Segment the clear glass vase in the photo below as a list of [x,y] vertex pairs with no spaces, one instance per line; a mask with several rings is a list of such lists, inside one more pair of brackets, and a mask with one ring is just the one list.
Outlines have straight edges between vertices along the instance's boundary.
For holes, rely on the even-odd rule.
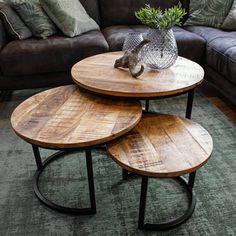
[[125,38],[123,45],[122,51],[130,50],[134,49],[137,45],[143,41],[143,35],[141,33],[135,32],[131,32],[133,33],[128,33],[126,37]]
[[147,34],[143,37],[151,41],[143,48],[142,53],[142,59],[145,64],[149,67],[153,69],[157,69],[159,70],[168,68],[173,65],[176,61],[178,57],[178,51],[176,41],[172,29],[167,30],[161,29],[149,29],[147,33]]

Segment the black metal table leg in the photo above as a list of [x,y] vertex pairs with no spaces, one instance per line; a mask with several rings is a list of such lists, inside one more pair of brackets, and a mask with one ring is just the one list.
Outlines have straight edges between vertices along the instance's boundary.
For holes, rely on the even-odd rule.
[[146,203],[147,190],[148,184],[148,177],[143,176],[142,179],[141,187],[140,204],[139,209],[139,213],[138,228],[141,229],[143,228],[144,224],[145,213]]
[[[139,214],[138,227],[139,229],[150,230],[158,231],[159,230],[165,230],[176,227],[181,224],[185,222],[188,218],[189,219],[194,211],[196,204],[196,196],[194,191],[192,188],[191,184],[190,184],[182,177],[175,177],[174,179],[178,181],[180,184],[184,186],[187,191],[189,198],[189,203],[188,208],[184,214],[178,218],[167,222],[156,224],[154,224],[144,223],[145,217],[145,213],[146,199],[148,184],[148,177],[143,176],[142,179],[141,190],[140,203]],[[195,174],[191,174],[191,181],[193,181],[194,183],[194,178]]]
[[189,174],[188,186],[191,188],[195,187],[194,186],[195,179],[196,173],[196,171]]
[[127,170],[123,169],[122,170],[122,174],[123,180],[127,180],[129,178],[133,176],[137,176],[137,174],[132,172],[128,172]]
[[145,111],[149,111],[149,100],[145,100]]
[[94,181],[93,172],[92,159],[91,150],[86,150],[86,156],[87,172],[88,178],[89,190],[90,198],[91,210],[94,215],[96,212],[96,205],[95,196]]
[[186,113],[185,117],[189,119],[191,119],[192,109],[193,102],[194,96],[194,89],[193,89],[189,91],[188,94],[187,105],[186,109]]
[[125,181],[129,176],[129,174],[127,170],[123,169],[122,170],[122,177]]
[[37,167],[38,171],[39,170],[43,167],[42,160],[40,155],[39,148],[37,146],[33,145],[32,146],[34,155]]
[[70,152],[66,151],[60,151],[54,154],[49,157],[42,163],[39,150],[38,147],[34,146],[33,145],[33,149],[36,161],[37,167],[38,168],[36,172],[35,173],[33,181],[34,181],[34,190],[35,194],[40,201],[48,207],[59,212],[64,213],[76,215],[80,215],[95,214],[96,212],[96,207],[95,196],[94,185],[93,172],[92,161],[91,150],[86,150],[86,161],[87,165],[88,181],[89,187],[90,201],[91,207],[89,208],[73,208],[62,206],[59,205],[47,199],[41,192],[39,188],[39,180],[40,176],[45,168],[53,161],[58,158]]

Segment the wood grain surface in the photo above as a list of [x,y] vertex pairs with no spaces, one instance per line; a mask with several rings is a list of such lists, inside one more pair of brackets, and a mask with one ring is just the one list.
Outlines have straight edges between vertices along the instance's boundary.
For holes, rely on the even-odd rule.
[[207,162],[212,152],[213,144],[212,138],[206,130],[198,124],[190,120],[176,116],[168,115],[144,115],[138,125],[128,134],[123,137],[108,144],[108,151],[114,161],[127,170],[141,175],[153,177],[174,177],[183,175],[195,171]]
[[59,149],[62,148],[73,148],[86,147],[99,144],[104,143],[120,136],[132,129],[138,123],[141,118],[142,110],[140,103],[120,100],[114,101],[104,98],[82,91],[75,85],[63,86],[42,92],[31,97],[18,106],[14,111],[11,117],[11,123],[13,128],[18,135],[28,142],[42,147]]
[[177,61],[171,68],[159,71],[146,68],[144,73],[140,77],[136,79],[131,76],[128,71],[124,69],[114,68],[114,61],[121,56],[123,52],[110,52],[97,55],[85,59],[74,65],[71,72],[74,81],[80,86],[86,89],[97,93],[115,96],[124,97],[149,98],[153,98],[172,95],[182,93],[194,88],[203,81],[204,72],[201,66],[196,63],[182,57],[178,57]]

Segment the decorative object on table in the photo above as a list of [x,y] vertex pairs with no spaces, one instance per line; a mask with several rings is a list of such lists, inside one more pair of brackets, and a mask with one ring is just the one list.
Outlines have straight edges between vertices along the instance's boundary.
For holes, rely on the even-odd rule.
[[178,55],[178,51],[176,41],[173,32],[172,27],[176,25],[181,25],[181,21],[183,17],[186,13],[185,10],[177,6],[164,10],[152,8],[151,6],[146,4],[144,8],[142,8],[135,13],[136,17],[145,25],[150,27],[145,37],[147,39],[151,42],[143,48],[142,53],[142,58],[145,64],[149,67],[155,69],[164,69],[168,68],[174,64],[177,59]]
[[[128,50],[130,51],[140,44],[143,40],[143,37],[142,33],[136,32],[130,32],[132,33],[128,33],[125,39],[123,44],[122,51],[124,52]],[[138,59],[141,60],[141,50],[138,54]]]
[[138,32],[130,32],[132,33],[128,33],[125,39],[123,44],[122,51],[125,52],[125,51],[134,49],[135,47],[143,41],[143,34]]
[[125,68],[129,68],[130,73],[132,76],[132,77],[136,78],[142,74],[144,70],[144,66],[142,64],[140,70],[137,72],[135,72],[135,69],[137,65],[140,61],[139,57],[139,53],[143,47],[145,45],[149,43],[150,43],[150,41],[146,39],[145,39],[134,48],[135,49],[125,51],[123,56],[115,61],[114,67],[116,68],[120,67]]

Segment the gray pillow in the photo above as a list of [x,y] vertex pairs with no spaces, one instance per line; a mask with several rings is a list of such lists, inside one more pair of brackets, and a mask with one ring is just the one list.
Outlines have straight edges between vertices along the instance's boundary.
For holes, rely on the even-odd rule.
[[5,28],[10,37],[14,39],[19,39],[21,40],[29,38],[33,35],[32,34],[28,27],[24,24],[20,18],[16,13],[8,4],[0,2],[0,18],[2,19]]
[[190,0],[189,18],[188,19],[185,23],[184,25],[199,25],[210,26],[218,28],[220,28],[220,27],[228,13],[232,5],[233,0],[223,0],[225,1],[217,0]]
[[234,0],[233,4],[229,12],[229,13],[225,19],[221,27],[222,29],[231,30],[236,30],[236,0]]
[[39,2],[39,0],[7,0],[10,4],[17,12],[21,17],[25,23],[30,29],[34,36],[45,39],[46,38],[56,33],[57,31],[55,26],[43,10]]
[[98,30],[100,28],[99,27],[95,21],[91,18],[89,16],[86,12],[84,8],[79,1],[80,0],[40,0],[41,3],[43,8],[56,25],[59,27],[64,34],[70,37],[73,37],[81,34],[88,31],[94,30]]

